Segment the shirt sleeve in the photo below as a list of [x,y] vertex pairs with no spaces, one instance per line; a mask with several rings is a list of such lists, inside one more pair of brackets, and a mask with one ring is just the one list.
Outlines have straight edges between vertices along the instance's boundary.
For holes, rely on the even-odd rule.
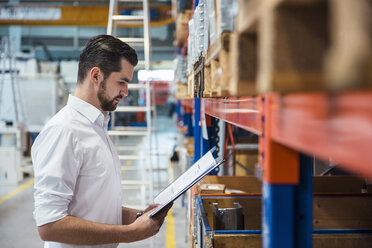
[[42,131],[37,138],[32,148],[32,159],[35,173],[34,194],[35,205],[34,216],[37,226],[39,226],[59,220],[68,215],[68,206],[73,197],[77,178],[79,174],[81,161],[80,157],[82,153],[78,151],[78,144],[71,130],[65,126],[51,126]]

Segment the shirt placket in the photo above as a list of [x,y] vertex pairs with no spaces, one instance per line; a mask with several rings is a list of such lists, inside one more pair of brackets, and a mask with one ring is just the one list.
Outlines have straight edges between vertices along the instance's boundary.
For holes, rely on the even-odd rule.
[[102,129],[111,153],[115,169],[115,171],[118,182],[119,188],[120,186],[119,197],[120,201],[118,201],[118,216],[120,216],[118,220],[120,224],[121,220],[122,222],[121,218],[122,212],[121,214],[122,199],[121,180],[120,165],[120,161],[118,157],[118,155],[113,145],[111,140],[108,135],[107,129],[108,119],[106,122],[106,119],[103,123],[103,125]]

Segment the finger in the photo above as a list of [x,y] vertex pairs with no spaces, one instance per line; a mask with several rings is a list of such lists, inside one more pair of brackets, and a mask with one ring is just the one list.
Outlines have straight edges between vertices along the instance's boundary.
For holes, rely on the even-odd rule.
[[143,216],[148,216],[149,218],[149,216],[152,212],[153,211],[148,211],[144,213]]
[[166,206],[162,208],[162,211],[161,209],[159,213],[164,213],[165,212],[166,214],[173,205],[173,202],[170,203],[166,205]]
[[160,212],[159,213],[159,219],[163,219],[167,216],[168,212],[170,209],[164,209]]
[[169,203],[166,207],[168,210],[173,206],[173,202]]
[[168,204],[164,207],[151,218],[153,218],[157,220],[159,220],[165,218],[168,212],[173,205],[173,202],[172,202]]
[[156,208],[160,206],[160,204],[151,204],[146,208],[145,212],[147,212]]
[[169,210],[170,210],[173,205],[173,201],[172,203],[170,203],[165,207],[162,209],[162,213],[163,211],[166,216]]
[[159,226],[161,227],[163,225],[165,218],[163,219],[159,222]]
[[162,209],[161,211],[157,213],[157,219],[160,220],[164,218],[165,218],[166,214],[167,216],[167,211],[164,210],[166,209]]
[[151,217],[153,218],[158,222],[162,220],[166,217],[166,212],[162,211],[160,212],[158,212],[155,216]]

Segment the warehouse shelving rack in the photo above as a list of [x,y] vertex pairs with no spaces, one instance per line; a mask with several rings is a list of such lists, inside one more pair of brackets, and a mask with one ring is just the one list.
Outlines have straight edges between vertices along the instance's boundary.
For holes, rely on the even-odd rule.
[[[260,155],[263,160],[264,168],[269,167],[270,160],[264,158],[265,150],[269,156],[276,151],[271,151],[272,147],[268,141],[274,142],[295,150],[316,156],[325,159],[331,157],[334,161],[338,162],[340,167],[366,178],[372,178],[372,168],[367,164],[372,160],[372,156],[369,152],[369,148],[372,144],[372,92],[362,91],[329,96],[323,93],[307,93],[283,95],[275,94],[270,94],[257,97],[251,97],[212,99],[205,98],[200,100],[205,108],[205,113],[211,116],[222,119],[256,134],[260,136],[262,141],[260,145]],[[280,183],[279,178],[274,181]]]
[[[195,149],[195,161],[201,157],[209,144],[203,139],[204,115],[219,119],[255,134],[259,137],[259,165],[255,174],[262,179],[262,226],[263,248],[279,247],[312,247],[314,241],[312,237],[321,233],[372,233],[370,229],[344,229],[340,230],[322,229],[313,229],[313,185],[312,181],[314,158],[331,159],[341,168],[365,179],[372,179],[372,154],[368,151],[372,144],[372,95],[369,68],[370,70],[371,30],[370,25],[372,6],[369,1],[361,0],[351,2],[346,0],[333,1],[323,0],[253,0],[239,1],[240,5],[234,33],[221,33],[218,42],[210,45],[207,51],[201,53],[188,77],[188,97],[199,97],[182,101],[181,105],[193,109],[193,130]],[[199,76],[195,66],[201,63],[200,57],[204,57],[204,64],[213,75],[213,68],[209,63],[218,59],[224,66],[226,61],[226,52],[230,53],[230,67],[218,68],[222,76],[232,74],[230,78],[211,83],[214,79],[205,74]],[[228,39],[229,47],[223,46],[223,36]],[[197,188],[192,188],[192,194],[197,194]],[[193,206],[195,198],[189,203]],[[224,54],[222,63],[221,53]],[[199,78],[205,76],[204,81]],[[358,68],[357,72],[352,70]]]
[[334,95],[329,95],[322,93],[308,93],[281,95],[277,94],[266,94],[254,97],[198,98],[191,100],[184,100],[181,104],[186,107],[193,107],[195,150],[195,161],[202,156],[205,144],[201,132],[200,116],[204,114],[224,121],[259,135],[259,160],[262,171],[263,189],[263,247],[312,247],[312,234],[318,230],[312,230],[312,173],[313,157],[326,159],[330,157],[335,161],[345,170],[368,179],[372,179],[372,169],[369,164],[372,159],[372,154],[368,151],[372,144],[372,92],[361,91]]

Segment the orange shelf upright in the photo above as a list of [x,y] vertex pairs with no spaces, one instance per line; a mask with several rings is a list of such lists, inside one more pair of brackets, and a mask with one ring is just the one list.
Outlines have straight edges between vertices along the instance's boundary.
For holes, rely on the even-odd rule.
[[181,101],[181,105],[185,107],[194,108],[194,99],[182,99]]

